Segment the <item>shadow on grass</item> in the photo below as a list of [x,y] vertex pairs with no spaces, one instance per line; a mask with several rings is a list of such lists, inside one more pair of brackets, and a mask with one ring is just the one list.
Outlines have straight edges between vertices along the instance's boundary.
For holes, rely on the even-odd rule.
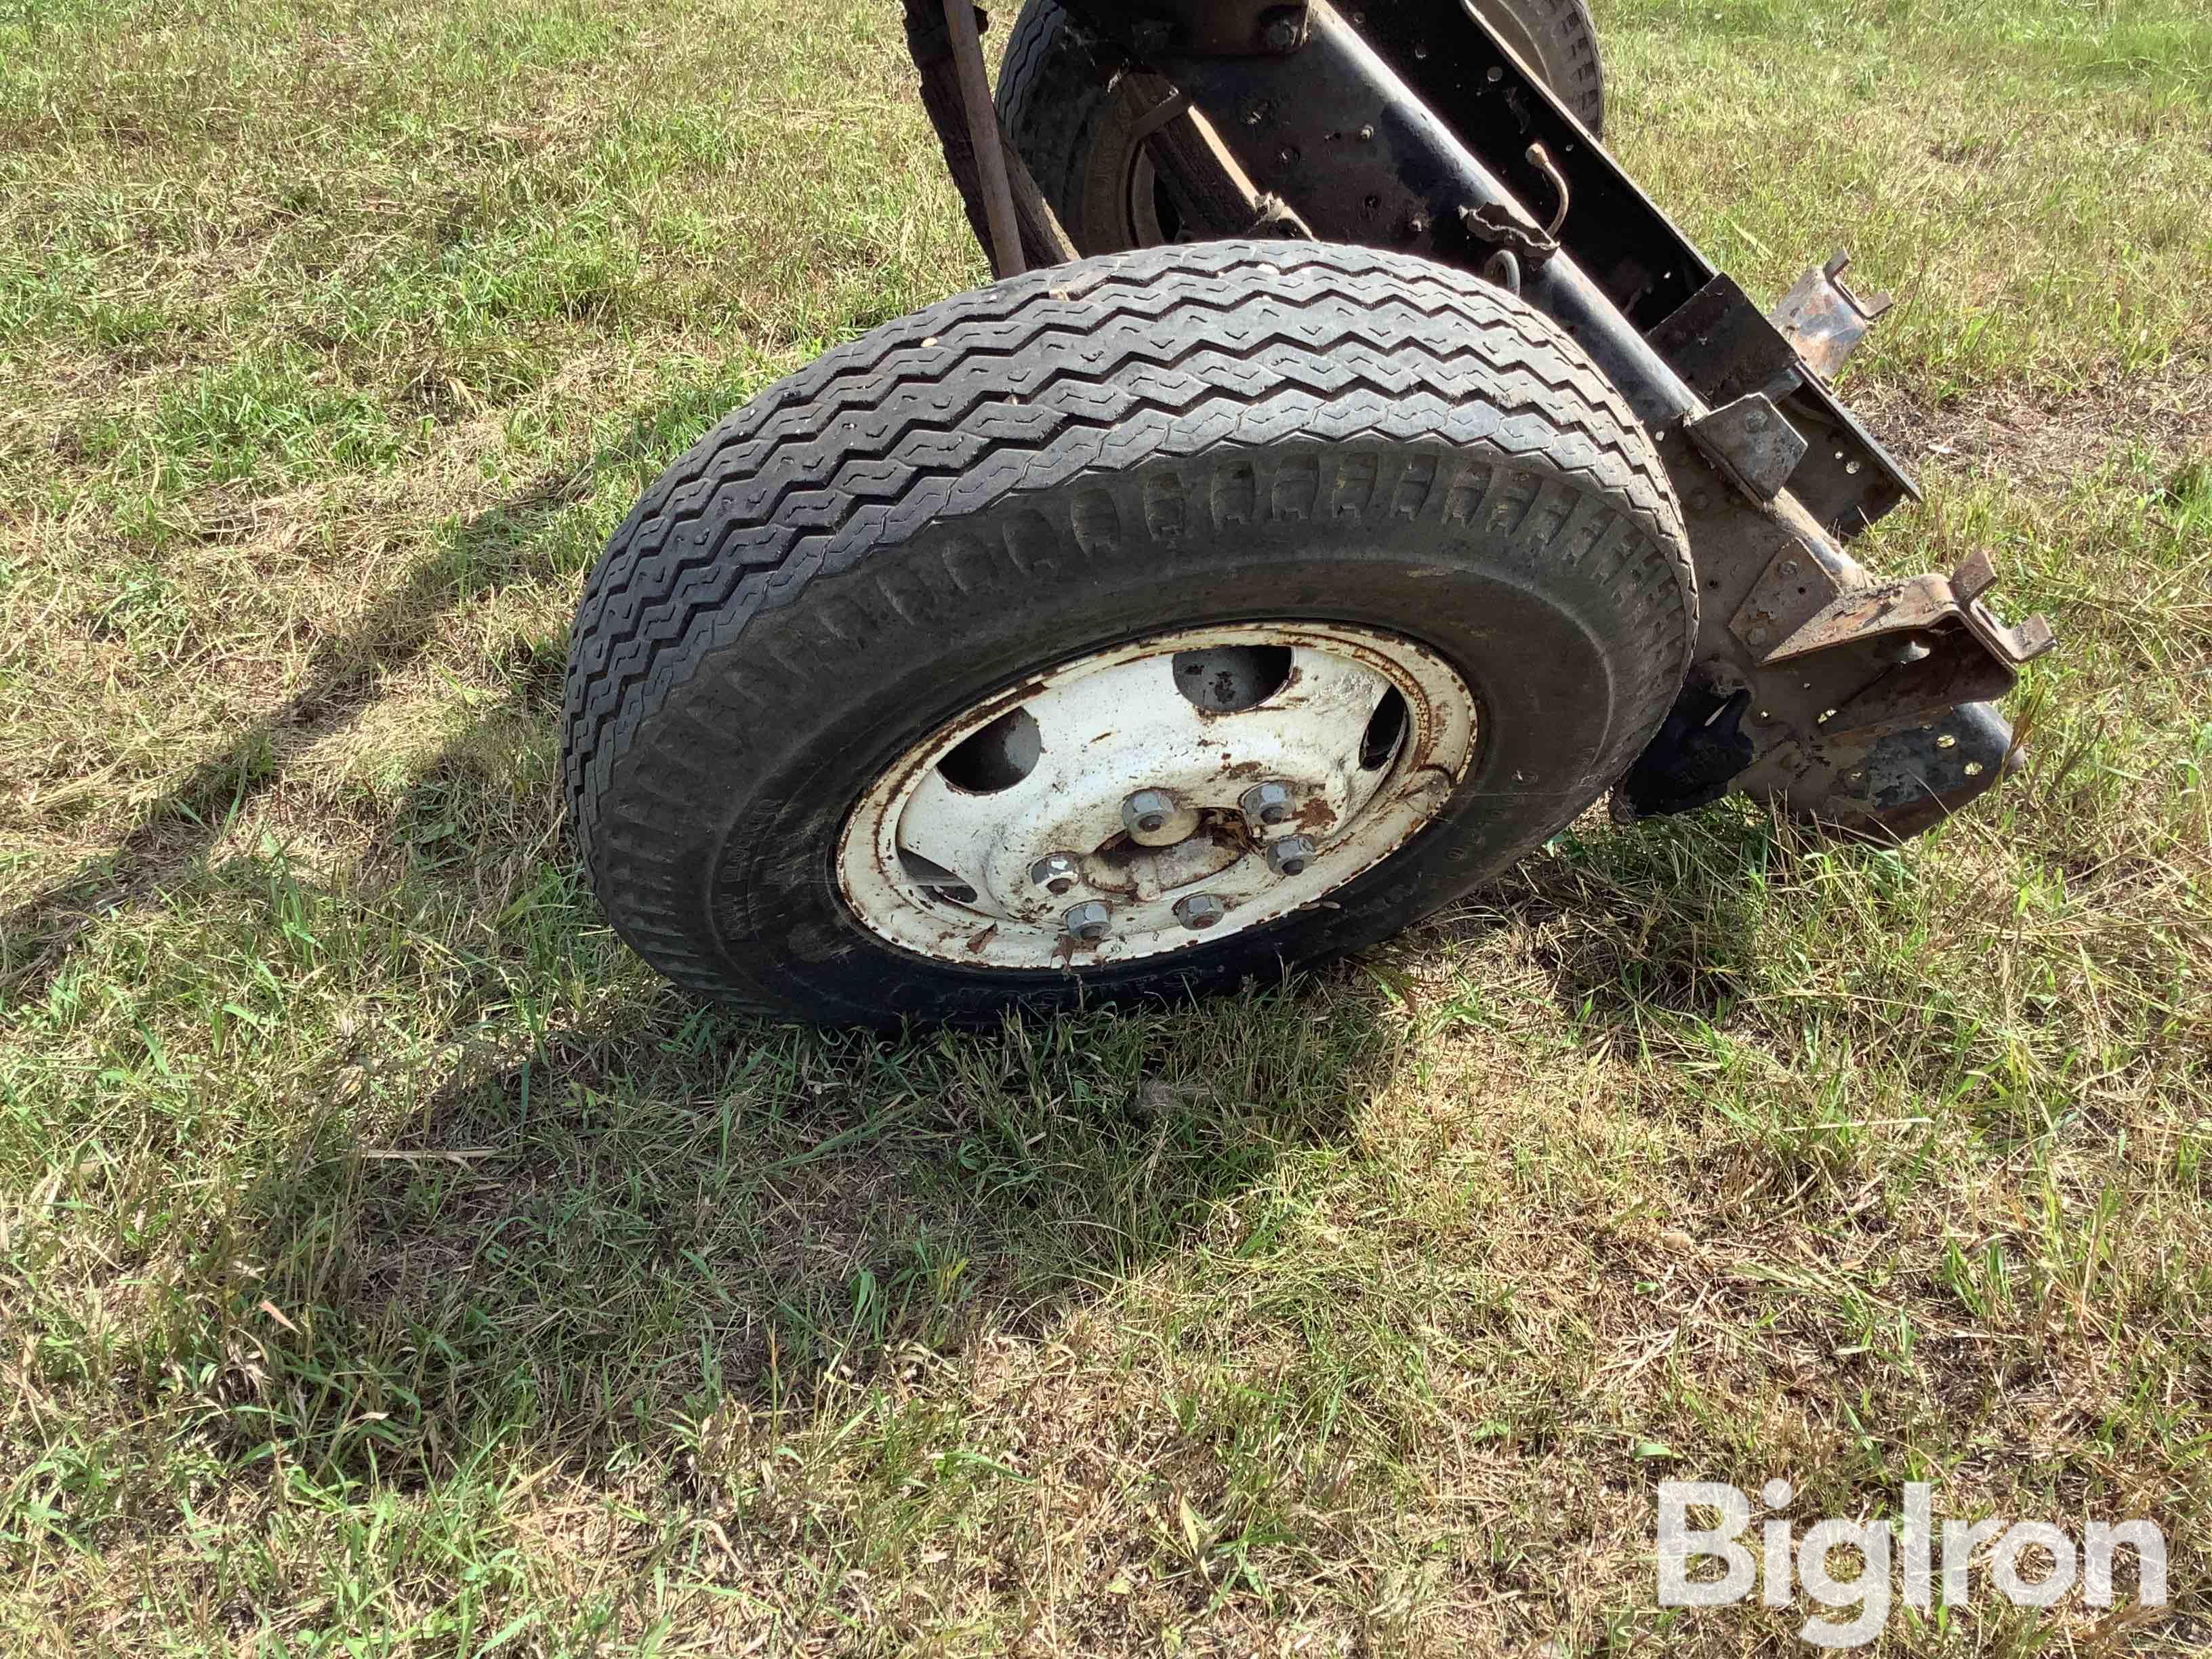
[[[219,1321],[185,1337],[185,1365],[236,1365],[242,1349],[221,1327],[254,1327],[259,1353],[236,1378],[270,1409],[237,1425],[324,1479],[435,1480],[460,1468],[471,1451],[513,1436],[543,1444],[578,1469],[667,1451],[733,1409],[811,1417],[828,1382],[870,1382],[971,1342],[1038,1337],[1078,1305],[1184,1246],[1217,1209],[1341,1137],[1350,1115],[1388,1081],[1395,1045],[1366,1001],[1280,988],[1205,1006],[1008,1024],[997,1033],[886,1039],[760,1025],[666,1000],[628,1007],[609,1026],[554,1033],[521,1060],[480,1069],[437,1094],[392,1146],[364,1150],[336,1113],[240,1207],[234,1247],[258,1266]],[[293,1327],[275,1332],[252,1311],[265,1298]]]
[[[492,1443],[519,1437],[581,1469],[691,1446],[735,1411],[804,1426],[850,1382],[877,1383],[975,1343],[1048,1338],[1073,1309],[1146,1274],[1300,1160],[1328,1157],[1400,1066],[1407,1030],[1374,994],[1305,981],[1189,1006],[1007,1022],[998,1032],[880,1037],[770,1025],[694,1006],[622,964],[604,1018],[553,1030],[523,1051],[475,1060],[431,1094],[380,1114],[358,1097],[324,1114],[284,1170],[249,1194],[219,1254],[258,1264],[216,1323],[189,1334],[184,1367],[234,1364],[243,1349],[222,1327],[252,1329],[258,1435],[319,1478],[438,1480]],[[1589,1042],[1626,1044],[1659,987],[1704,995],[1700,954],[1741,955],[1743,919],[1713,868],[1683,907],[1636,883],[1664,878],[1666,853],[1627,853],[1609,845],[1497,890],[1498,908],[1455,931],[1523,927],[1541,933],[1560,999],[1582,1004]],[[584,896],[567,889],[544,939],[512,907],[472,902],[517,980],[587,956],[603,934]],[[471,813],[470,760],[453,776],[433,767],[397,826]],[[1656,903],[1681,912],[1663,933],[1633,920]],[[372,1148],[356,1137],[381,1115],[392,1133]],[[291,1322],[277,1332],[254,1312],[264,1298]],[[1680,839],[1717,859],[1723,843],[1707,832]],[[462,824],[464,845],[497,839],[482,822]],[[485,976],[486,1006],[507,981]]]
[[1770,819],[1735,801],[1679,818],[1657,820],[1628,830],[1569,834],[1552,850],[1508,872],[1479,897],[1469,915],[1448,925],[1445,936],[1462,939],[1504,926],[1531,936],[1534,960],[1550,982],[1550,995],[1583,1038],[1618,1058],[1638,1059],[1655,1021],[1722,1024],[1759,975],[1761,911],[1770,876],[1795,856]]
[[[550,785],[517,788],[510,750],[547,744],[556,689],[526,679],[427,768],[392,816],[390,883],[350,893],[317,890],[252,854],[203,875],[252,911],[238,924],[274,957],[290,908],[298,935],[380,937],[346,971],[363,979],[440,986],[423,1050],[382,1064],[358,1044],[323,1063],[319,1097],[271,1126],[291,1139],[215,1224],[186,1273],[194,1315],[159,1332],[134,1364],[149,1418],[176,1410],[179,1377],[226,1461],[270,1455],[318,1482],[417,1486],[453,1477],[491,1444],[520,1441],[580,1472],[682,1451],[738,1413],[805,1426],[845,1390],[989,1341],[1045,1338],[1076,1308],[1142,1276],[1301,1160],[1328,1157],[1401,1063],[1407,1027],[1365,988],[1301,981],[1195,1006],[1009,1022],[995,1033],[882,1038],[768,1024],[698,1007],[654,983],[617,951],[558,849]],[[1459,934],[1510,926],[1540,933],[1561,999],[1592,1006],[1600,1042],[1628,1030],[1650,994],[1622,971],[1698,981],[1698,952],[1742,948],[1691,924],[1662,935],[1633,924],[1668,872],[1607,844],[1505,881]],[[1698,888],[1721,903],[1723,871]]]
[[1290,1162],[1330,1155],[1356,1112],[1389,1084],[1401,1038],[1375,998],[1287,984],[1205,1004],[1009,1022],[995,1032],[881,1037],[771,1024],[699,1007],[656,981],[615,945],[560,845],[550,763],[558,686],[520,678],[505,705],[480,710],[392,807],[373,866],[328,884],[265,848],[194,866],[167,894],[198,915],[192,953],[209,965],[187,994],[221,1000],[234,959],[264,963],[279,981],[349,985],[334,1005],[298,1005],[312,1055],[295,1097],[230,1109],[265,1144],[235,1164],[244,1188],[196,1218],[173,1314],[125,1346],[116,1376],[148,1420],[192,1420],[226,1466],[296,1468],[318,1486],[421,1486],[461,1475],[489,1445],[520,1443],[580,1473],[672,1455],[735,1411],[811,1424],[832,1395],[975,1344],[1038,1338],[1077,1308],[1175,1254]]

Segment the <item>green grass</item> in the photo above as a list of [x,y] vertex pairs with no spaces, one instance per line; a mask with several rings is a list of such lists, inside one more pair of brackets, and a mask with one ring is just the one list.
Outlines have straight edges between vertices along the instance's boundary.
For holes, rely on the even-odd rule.
[[1706,248],[1765,295],[1839,244],[1900,301],[1847,386],[1929,486],[1869,550],[1885,569],[1942,568],[1985,545],[2065,641],[2023,691],[2034,763],[1991,801],[1902,852],[1819,848],[1734,805],[1627,834],[1587,823],[1483,896],[1362,963],[1231,1003],[891,1042],[747,1024],[690,1007],[614,945],[577,880],[558,827],[555,708],[580,576],[641,487],[719,413],[823,347],[982,276],[907,81],[894,7],[858,1],[240,0],[208,9],[36,0],[0,12],[0,1650],[13,1654],[1504,1653],[1789,1650],[1804,1612],[1659,1610],[1649,1544],[1656,1480],[1793,1480],[1798,1516],[1886,1514],[1916,1478],[1948,1516],[2158,1519],[2173,1540],[2173,1613],[2140,1626],[1974,1605],[1888,1631],[1891,1653],[2188,1652],[2212,1621],[2212,28],[2194,0],[1613,0],[1601,5],[1617,149]]

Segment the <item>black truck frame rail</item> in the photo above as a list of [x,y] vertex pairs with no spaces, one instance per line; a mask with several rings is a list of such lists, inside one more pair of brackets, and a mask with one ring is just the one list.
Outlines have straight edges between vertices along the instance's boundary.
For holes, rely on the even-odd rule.
[[[1706,259],[1465,0],[1373,0],[1363,9],[1232,0],[1060,0],[1108,72],[1129,76],[1156,112],[1151,152],[1164,182],[1196,222],[1411,252],[1508,286],[1565,326],[1606,373],[1654,437],[1683,509],[1702,601],[1695,664],[1672,715],[1614,794],[1623,820],[1686,811],[1738,790],[1805,820],[1887,841],[1930,828],[2019,764],[2017,741],[1995,705],[2055,637],[2041,617],[2008,627],[1984,603],[1995,572],[1980,554],[1955,573],[1879,582],[1845,550],[1848,542],[1917,492],[1908,476],[1834,395],[1832,378],[1887,302],[1861,298],[1844,281],[1844,255],[1807,273],[1770,314]],[[948,166],[1000,277],[1076,254],[991,112],[975,12],[969,0],[906,0],[908,40]]]

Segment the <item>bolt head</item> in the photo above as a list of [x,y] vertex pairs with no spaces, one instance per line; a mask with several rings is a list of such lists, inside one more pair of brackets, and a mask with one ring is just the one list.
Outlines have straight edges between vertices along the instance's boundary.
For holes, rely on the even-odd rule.
[[1784,559],[1778,567],[1778,574],[1783,580],[1793,580],[1800,574],[1801,567],[1796,559]]
[[1297,836],[1280,838],[1270,843],[1267,849],[1267,858],[1270,867],[1278,876],[1294,877],[1302,874],[1317,854],[1318,848],[1310,837]]
[[1055,896],[1062,896],[1072,890],[1080,878],[1080,866],[1074,856],[1066,854],[1054,854],[1037,860],[1030,868],[1030,874],[1032,883]]
[[1284,782],[1271,781],[1251,786],[1240,798],[1240,807],[1248,818],[1261,825],[1278,825],[1289,822],[1294,810],[1295,798],[1291,787]]
[[1262,27],[1262,43],[1267,51],[1280,53],[1295,51],[1304,44],[1304,30],[1300,16],[1295,10],[1283,9],[1271,15]]
[[1110,913],[1105,904],[1092,900],[1073,906],[1066,912],[1064,918],[1065,931],[1069,938],[1080,943],[1097,943],[1106,938],[1110,922]]
[[1755,647],[1765,645],[1770,638],[1770,631],[1765,627],[1755,626],[1747,629],[1744,636],[1747,643]]
[[1174,796],[1165,790],[1145,789],[1133,793],[1124,802],[1121,815],[1126,829],[1135,834],[1154,834],[1164,829],[1179,809]]
[[1228,906],[1220,897],[1208,893],[1185,897],[1175,906],[1175,915],[1187,929],[1200,931],[1212,927],[1228,915]]

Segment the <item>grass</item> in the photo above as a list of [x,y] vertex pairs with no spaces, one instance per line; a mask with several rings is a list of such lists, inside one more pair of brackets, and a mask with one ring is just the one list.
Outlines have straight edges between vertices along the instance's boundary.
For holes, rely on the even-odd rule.
[[229,0],[205,9],[29,0],[0,23],[0,1650],[20,1654],[1511,1653],[1793,1650],[1796,1610],[1658,1608],[1650,1539],[1657,1480],[1792,1480],[1797,1517],[1891,1514],[1912,1479],[1951,1516],[2159,1520],[2172,1540],[2173,1608],[2146,1620],[1972,1605],[1891,1624],[1886,1653],[2198,1651],[2212,1611],[2212,28],[2192,0],[1607,0],[1615,146],[1697,238],[1763,295],[1841,243],[1900,307],[1852,367],[1848,390],[1926,479],[1929,506],[1881,529],[1869,557],[1897,570],[1997,550],[2013,606],[2049,609],[2065,641],[2024,690],[2034,763],[1989,804],[1897,853],[1815,848],[1734,805],[1629,834],[1585,825],[1477,899],[1362,963],[1231,1003],[890,1042],[742,1024],[686,1005],[614,945],[575,879],[557,820],[554,708],[579,578],[639,489],[719,412],[833,342],[982,276],[903,70],[894,9],[856,1]]

